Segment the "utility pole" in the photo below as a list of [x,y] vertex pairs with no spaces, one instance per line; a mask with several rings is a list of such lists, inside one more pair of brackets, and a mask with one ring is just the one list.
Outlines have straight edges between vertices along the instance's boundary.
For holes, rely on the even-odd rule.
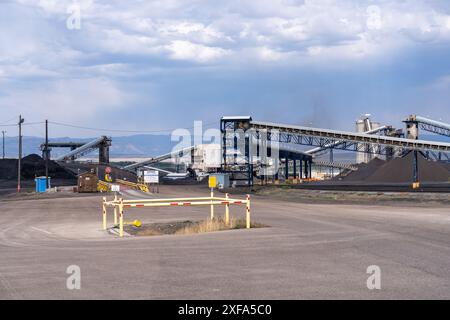
[[22,149],[22,125],[24,121],[20,114],[19,119],[19,124],[18,122],[19,128],[19,146],[18,165],[18,179],[17,192],[20,193],[21,189],[21,167]]
[[48,120],[46,120],[45,125],[45,165],[46,183],[46,189],[50,188],[49,187],[49,157],[48,138]]
[[6,131],[3,130],[2,133],[3,138],[2,136],[3,143],[2,146],[3,155],[3,159],[5,159],[5,135]]

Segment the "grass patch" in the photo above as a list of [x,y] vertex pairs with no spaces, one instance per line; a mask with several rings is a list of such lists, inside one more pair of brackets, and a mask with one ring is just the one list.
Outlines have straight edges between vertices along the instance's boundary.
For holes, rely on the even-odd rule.
[[[129,226],[125,226],[125,231],[131,235],[140,236],[172,235],[182,235],[203,233],[229,230],[244,229],[246,228],[246,223],[245,219],[239,219],[233,220],[231,218],[230,225],[226,225],[224,220],[220,218],[211,220],[209,219],[202,221],[179,221],[164,223],[159,223],[145,224],[140,227]],[[260,223],[255,222],[251,224],[251,228],[258,228],[269,227]]]
[[[231,220],[228,226],[223,219],[214,219],[212,220],[208,219],[185,227],[175,232],[175,234],[192,234],[218,231],[238,229],[246,229],[246,221],[243,219]],[[251,223],[251,228],[256,228],[267,227],[259,223]]]

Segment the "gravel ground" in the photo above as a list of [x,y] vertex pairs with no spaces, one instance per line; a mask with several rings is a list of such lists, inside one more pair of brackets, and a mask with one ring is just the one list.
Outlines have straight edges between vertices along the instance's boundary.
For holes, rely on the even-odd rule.
[[[118,238],[101,229],[101,196],[8,201],[0,201],[0,299],[450,299],[450,205],[432,204],[420,206],[393,201],[391,206],[370,205],[356,202],[347,205],[336,202],[328,204],[276,200],[269,196],[257,195],[252,198],[252,218],[271,227],[246,230],[235,230],[185,235]],[[209,208],[197,207],[145,208],[125,210],[126,221],[140,219],[144,224],[204,220],[209,216]],[[208,194],[207,188],[180,186],[161,186],[159,197],[198,196]],[[366,285],[368,277],[367,268],[375,264],[381,268],[381,290],[369,290]],[[79,266],[81,273],[81,290],[68,290],[66,284],[68,277],[67,268],[74,265]],[[231,209],[231,215],[239,219],[245,215],[245,208],[236,206]],[[107,223],[112,224],[111,211]],[[217,215],[224,213],[218,208]],[[233,193],[232,197],[243,197]]]

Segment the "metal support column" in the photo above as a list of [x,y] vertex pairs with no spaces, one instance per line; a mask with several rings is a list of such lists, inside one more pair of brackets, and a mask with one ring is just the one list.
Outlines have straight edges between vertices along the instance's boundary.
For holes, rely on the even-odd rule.
[[48,134],[48,120],[46,120],[45,123],[45,167],[46,185],[47,190],[49,187],[49,159]]
[[245,135],[245,158],[247,163],[248,169],[248,173],[247,171],[248,177],[248,186],[253,186],[253,168],[252,157],[250,149],[250,138],[247,132]]
[[234,163],[232,164],[236,165],[237,163],[237,159],[238,143],[238,139],[236,131],[234,133],[233,152],[233,161]]
[[312,161],[308,161],[309,174],[309,178],[312,178]]
[[301,180],[303,177],[303,160],[300,160],[299,168],[299,172],[300,176],[299,177]]
[[285,159],[285,180],[288,180],[289,178],[289,159],[287,156]]
[[294,179],[297,179],[297,161],[295,158],[293,161],[293,175]]
[[[332,147],[330,150],[330,163],[334,163],[334,155]],[[334,174],[334,169],[335,168],[331,167],[331,175],[333,178]]]
[[[226,158],[227,150],[227,139],[226,132],[225,128],[222,127],[222,162],[224,167],[228,166],[227,165],[227,156]],[[223,127],[223,124],[222,125]]]
[[419,176],[418,159],[418,153],[415,149],[413,152],[413,183],[415,183],[419,182]]
[[304,165],[305,168],[304,169],[305,179],[309,178],[308,177],[308,173],[309,171],[308,166],[308,162],[309,161],[305,160]]

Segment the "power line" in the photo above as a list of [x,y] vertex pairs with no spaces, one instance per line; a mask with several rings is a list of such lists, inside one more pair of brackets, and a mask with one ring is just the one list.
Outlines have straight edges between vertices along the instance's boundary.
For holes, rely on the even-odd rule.
[[[0,124],[1,125],[11,125],[9,123],[14,120],[16,120],[17,117],[15,115],[14,117]],[[15,125],[17,124],[12,124]]]
[[23,125],[32,125],[41,124],[45,124],[45,121],[41,121],[37,122],[33,122],[23,123]]
[[[156,130],[133,130],[113,129],[97,128],[81,126],[77,125],[63,123],[51,121],[48,122],[52,124],[63,126],[75,128],[82,129],[97,131],[112,132],[133,133],[151,133],[170,132],[175,130],[179,128]],[[216,122],[213,122],[203,125],[207,127],[213,124],[216,124]],[[187,128],[187,129],[191,129],[195,127],[189,127],[191,128]]]
[[[39,124],[43,124],[46,122],[42,121],[39,121],[41,122],[35,122],[23,123],[22,126],[33,125]],[[19,125],[17,124],[0,124],[0,127],[16,127]]]
[[[53,121],[48,121],[49,124],[53,124],[55,125],[74,128],[95,131],[111,132],[130,133],[157,133],[170,132],[180,128],[163,129],[157,130],[132,130],[120,129],[102,128],[98,128],[83,126],[72,124],[64,123]],[[31,126],[39,124],[45,124],[45,121],[39,121],[35,122],[28,122],[22,123],[22,126]],[[19,124],[8,124],[6,122],[0,125],[0,127],[17,127]],[[211,122],[209,123],[203,124],[203,127],[209,127],[218,123],[214,122]],[[186,128],[181,129],[193,129],[193,126]]]
[[0,127],[14,127],[18,126],[18,124],[0,124]]

